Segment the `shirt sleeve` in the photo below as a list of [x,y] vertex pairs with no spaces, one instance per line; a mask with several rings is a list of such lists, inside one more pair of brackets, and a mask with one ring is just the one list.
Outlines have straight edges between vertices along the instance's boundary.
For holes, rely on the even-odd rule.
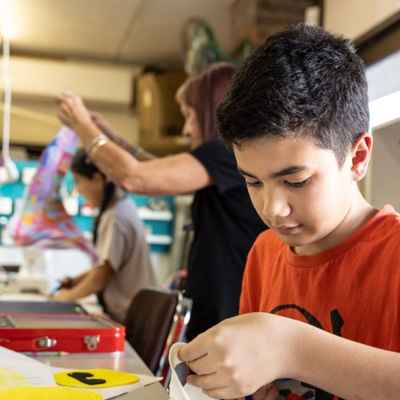
[[232,150],[228,149],[221,139],[217,139],[212,141],[204,143],[192,151],[191,154],[204,166],[220,193],[223,193],[239,186],[244,186],[244,181],[238,171],[236,161]]
[[[99,257],[101,263],[108,261],[114,271],[117,272],[121,267],[124,263],[126,251],[128,247],[127,239],[118,223],[114,222],[112,226],[108,226],[106,230],[102,232],[98,239],[97,245],[97,249]],[[133,240],[135,238],[130,238]]]

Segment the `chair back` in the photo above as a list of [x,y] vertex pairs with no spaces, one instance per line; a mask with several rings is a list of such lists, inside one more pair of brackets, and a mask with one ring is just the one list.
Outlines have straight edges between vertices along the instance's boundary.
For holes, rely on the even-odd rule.
[[178,302],[169,333],[165,343],[163,351],[160,360],[158,370],[156,375],[163,377],[163,382],[166,386],[169,382],[171,372],[168,360],[169,350],[174,343],[184,341],[188,324],[190,319],[192,306],[192,300],[184,297],[182,293],[178,291]]
[[154,374],[159,370],[159,362],[165,346],[166,341],[170,332],[179,299],[179,293],[176,291],[171,291],[155,289],[141,289],[134,298],[128,310],[125,323],[126,329],[126,339]]

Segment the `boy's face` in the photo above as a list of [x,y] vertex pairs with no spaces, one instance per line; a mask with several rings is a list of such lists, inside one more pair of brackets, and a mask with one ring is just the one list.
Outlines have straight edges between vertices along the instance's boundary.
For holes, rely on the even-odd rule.
[[333,151],[316,146],[310,138],[304,137],[295,138],[259,138],[246,141],[238,146],[234,145],[234,151],[239,169],[246,181],[250,197],[255,208],[262,220],[285,242],[301,254],[311,254],[324,248],[324,241],[331,237],[345,219],[359,193],[356,183],[358,179],[354,172],[354,158],[350,150],[343,165],[340,167]]

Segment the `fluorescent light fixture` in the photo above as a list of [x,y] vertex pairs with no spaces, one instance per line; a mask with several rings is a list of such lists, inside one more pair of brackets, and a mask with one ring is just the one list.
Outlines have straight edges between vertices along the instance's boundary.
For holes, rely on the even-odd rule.
[[15,164],[11,159],[9,150],[10,144],[10,121],[11,109],[12,91],[10,65],[10,41],[8,37],[3,36],[2,41],[2,66],[4,94],[3,126],[2,151],[2,173],[0,177],[0,183],[6,183],[18,180],[19,174],[18,170]]
[[11,159],[8,159],[4,160],[3,158],[3,164],[0,168],[0,184],[3,184],[17,181],[19,178],[19,172],[15,164]]
[[1,36],[9,39],[13,39],[17,36],[17,32],[11,23],[12,22],[2,22],[0,32],[1,30]]
[[391,124],[396,121],[400,119],[400,91],[398,91],[385,96],[374,100],[369,103],[370,116],[370,130],[378,129]]
[[15,15],[13,5],[13,0],[0,0],[0,34],[3,38],[12,39],[16,37],[18,32],[17,33],[16,22],[14,16]]

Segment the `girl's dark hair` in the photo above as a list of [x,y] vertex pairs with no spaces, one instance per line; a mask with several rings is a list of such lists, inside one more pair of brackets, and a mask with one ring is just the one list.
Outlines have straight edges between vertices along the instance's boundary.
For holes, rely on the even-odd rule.
[[[71,168],[72,172],[85,177],[91,180],[95,175],[97,173],[105,177],[104,175],[97,167],[89,158],[86,153],[83,149],[79,149],[74,156],[72,160]],[[103,192],[102,201],[100,206],[99,213],[95,220],[93,230],[93,242],[95,245],[97,240],[98,234],[98,230],[101,219],[104,212],[108,208],[112,201],[114,197],[116,189],[116,185],[110,181],[105,181]]]

